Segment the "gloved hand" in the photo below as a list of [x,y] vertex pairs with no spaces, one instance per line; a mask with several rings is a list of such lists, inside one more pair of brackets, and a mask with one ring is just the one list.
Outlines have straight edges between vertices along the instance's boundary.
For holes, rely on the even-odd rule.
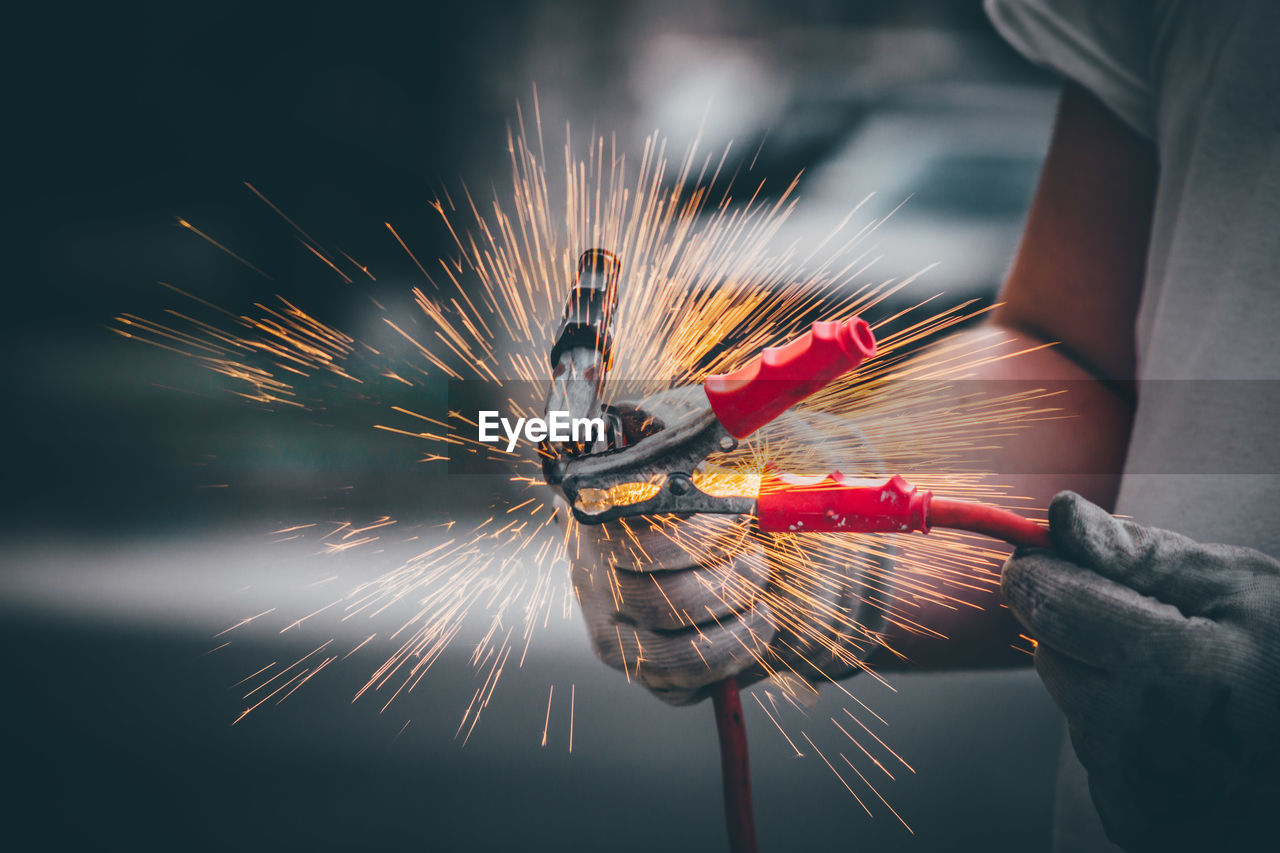
[[[859,581],[845,565],[810,565],[797,573],[784,537],[754,531],[747,517],[702,514],[678,519],[637,518],[598,526],[577,525],[578,536],[570,546],[573,583],[595,652],[608,665],[626,673],[670,705],[692,704],[707,696],[710,684],[734,674],[744,685],[781,672],[792,692],[814,691],[810,683],[851,673],[876,644],[871,635],[853,626],[878,627],[877,614],[861,600]],[[627,420],[630,439],[675,423],[706,400],[697,386],[665,392],[643,400]],[[813,421],[833,416],[792,414],[778,419],[760,432],[762,440],[785,433],[791,446],[812,448],[808,460],[788,459],[787,466],[802,464],[805,472],[827,473],[840,467],[820,453],[826,440]],[[848,470],[868,470],[869,459],[845,459]],[[854,428],[838,423],[848,434]]]
[[1091,795],[1109,838],[1129,851],[1265,849],[1239,845],[1267,838],[1280,845],[1275,815],[1280,803],[1280,562],[1243,547],[1198,543],[1178,534],[1116,519],[1073,493],[1063,492],[1050,505],[1050,525],[1055,551],[1019,551],[1005,565],[1001,587],[1008,605],[1038,641],[1034,665],[1052,697],[1066,715],[1074,750],[1088,773]]

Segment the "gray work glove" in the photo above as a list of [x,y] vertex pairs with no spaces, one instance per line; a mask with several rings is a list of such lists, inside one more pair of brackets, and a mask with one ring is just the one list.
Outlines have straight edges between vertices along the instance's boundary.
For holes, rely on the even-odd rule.
[[[700,514],[682,518],[637,518],[599,526],[578,525],[576,541],[569,546],[573,581],[595,653],[608,665],[626,673],[668,704],[685,705],[704,699],[711,683],[735,674],[743,686],[769,676],[802,701],[815,692],[814,682],[848,675],[873,650],[879,614],[863,602],[863,580],[843,565],[809,563],[798,573],[789,558],[797,552],[783,537],[757,532],[747,517]],[[832,416],[787,414],[761,431],[762,440],[785,433],[788,447],[810,449],[783,462],[788,470],[827,474],[840,467],[821,453],[825,439],[813,421]],[[631,422],[644,424],[646,432],[672,425],[706,400],[699,386],[665,392],[641,401]],[[869,470],[869,459],[845,458],[847,470]],[[881,564],[878,574],[887,575],[889,566]],[[847,436],[855,431],[841,422]]]
[[[1280,849],[1276,810],[1280,805],[1280,562],[1243,547],[1198,543],[1175,533],[1116,519],[1072,492],[1063,492],[1052,501],[1049,515],[1054,551],[1018,551],[1003,568],[1002,591],[1009,606],[1038,641],[1034,664],[1050,695],[1066,715],[1074,750],[1088,773],[1090,793],[1109,838],[1129,851]],[[1266,847],[1241,846],[1270,838]]]

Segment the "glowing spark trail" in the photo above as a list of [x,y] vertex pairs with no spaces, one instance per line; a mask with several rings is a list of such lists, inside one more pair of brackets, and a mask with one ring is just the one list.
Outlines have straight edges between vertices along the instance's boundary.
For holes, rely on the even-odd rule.
[[[517,498],[496,497],[493,512],[469,530],[456,518],[447,523],[448,538],[324,607],[285,625],[286,632],[335,607],[345,622],[410,609],[400,626],[372,632],[342,658],[381,640],[391,651],[354,696],[382,693],[381,708],[413,691],[470,618],[486,617],[489,625],[470,658],[481,680],[458,723],[457,736],[469,739],[507,668],[523,663],[538,627],[572,614],[567,558],[577,547],[577,524],[559,524],[534,446],[507,455],[475,440],[474,423],[455,411],[442,419],[401,405],[378,405],[376,389],[388,383],[423,389],[450,378],[473,380],[514,413],[538,413],[547,376],[546,355],[581,250],[604,245],[625,260],[617,316],[611,401],[693,383],[741,364],[760,349],[792,338],[815,318],[872,317],[910,281],[867,281],[873,259],[864,244],[883,219],[849,230],[855,209],[807,259],[774,242],[798,201],[796,181],[768,201],[758,183],[741,196],[721,172],[725,157],[699,157],[694,147],[674,165],[660,136],[646,138],[637,163],[623,154],[613,139],[594,138],[582,149],[567,135],[562,159],[554,168],[547,160],[537,110],[532,134],[520,123],[509,135],[510,187],[485,202],[466,192],[430,205],[454,243],[455,256],[425,265],[390,222],[385,227],[425,282],[411,290],[417,316],[383,316],[384,324],[413,347],[406,359],[390,356],[313,317],[284,296],[253,303],[250,313],[229,312],[171,286],[195,306],[157,321],[121,313],[112,329],[123,336],[189,357],[224,379],[229,392],[268,408],[324,409],[334,395],[349,394],[376,404],[368,426],[420,443],[421,459],[435,466],[466,453],[505,464]],[[973,456],[1033,420],[1057,416],[1052,396],[1034,390],[994,395],[961,392],[946,378],[1004,356],[997,331],[978,349],[943,343],[921,353],[921,344],[985,311],[969,303],[930,314],[927,302],[875,321],[881,354],[857,374],[830,385],[800,410],[824,415],[822,457],[847,459],[846,475],[899,472],[925,490],[1001,503],[1017,500],[990,476],[971,473]],[[706,548],[711,523],[697,517],[678,525],[668,518],[648,522],[712,572],[711,589],[735,611],[752,602],[767,604],[778,628],[854,667],[884,637],[823,602],[848,589],[900,631],[935,634],[915,617],[924,603],[974,607],[955,593],[961,589],[996,590],[998,553],[987,541],[964,535],[761,534],[744,525],[733,548],[767,545],[772,583],[764,591],[727,572]],[[752,495],[766,467],[825,473],[808,434],[776,433],[750,441],[701,476],[702,489]],[[272,697],[286,698],[337,659],[319,656],[332,639],[251,689],[236,723]],[[341,262],[373,281],[373,274],[344,253],[328,251],[253,186],[245,186],[291,226],[314,259],[350,283]],[[319,543],[331,553],[369,545],[398,523],[385,517],[331,529]],[[845,710],[870,741],[867,748],[838,720],[831,720],[875,770],[893,778],[874,748],[911,770],[871,729]],[[770,690],[771,711],[757,695],[759,706],[799,756]],[[633,530],[621,524],[618,560],[640,555]],[[869,814],[873,812],[806,733],[802,737]],[[267,275],[184,220],[179,223],[251,269]],[[897,818],[890,804],[842,753],[858,780]],[[813,609],[837,625],[834,635],[813,628]],[[706,619],[670,606],[677,620],[695,627]],[[541,744],[550,726],[554,685],[548,693]],[[314,525],[293,525],[274,533],[306,536]],[[763,647],[744,641],[745,651],[765,666]],[[811,676],[815,669],[794,648],[801,670],[792,676]],[[623,659],[629,680],[648,662]],[[569,751],[573,748],[574,689],[571,685]],[[266,610],[221,632],[227,633],[271,612]],[[244,680],[269,675],[270,664]]]

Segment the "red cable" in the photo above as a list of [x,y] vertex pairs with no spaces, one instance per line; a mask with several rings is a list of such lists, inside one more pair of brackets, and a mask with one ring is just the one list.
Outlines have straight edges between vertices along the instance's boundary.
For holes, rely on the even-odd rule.
[[[731,676],[712,685],[712,695],[720,746],[725,811],[731,853],[757,853],[751,793],[746,733],[737,681]],[[935,527],[967,531],[1005,541],[1019,547],[1052,548],[1047,527],[1007,510],[984,504],[929,496],[921,516],[916,517],[916,529]],[[803,492],[791,491],[784,511],[795,517],[794,503]],[[868,529],[901,529],[901,519],[895,519],[895,526],[883,527],[872,525]],[[892,484],[886,484],[874,492],[878,503],[882,491]],[[909,505],[904,503],[898,508],[903,512],[909,512]],[[818,498],[824,505],[829,494]],[[847,490],[844,494],[851,495],[855,490]]]
[[758,853],[755,831],[751,792],[747,741],[741,701],[736,678],[731,676],[712,685],[712,697],[719,739],[725,811],[731,853]]
[[1008,542],[1018,547],[1052,548],[1048,528],[1011,511],[984,504],[934,497],[929,507],[928,522],[930,526],[969,531]]

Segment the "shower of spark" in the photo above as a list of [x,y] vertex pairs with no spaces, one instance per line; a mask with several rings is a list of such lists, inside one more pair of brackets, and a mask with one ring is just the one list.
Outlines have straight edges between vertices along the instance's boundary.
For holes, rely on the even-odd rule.
[[[390,222],[385,227],[422,278],[412,292],[419,317],[383,316],[388,328],[411,345],[412,358],[399,360],[314,318],[282,295],[245,313],[231,313],[167,284],[199,308],[169,312],[163,323],[123,313],[112,328],[119,334],[190,357],[224,378],[231,393],[267,407],[323,408],[329,400],[309,398],[302,380],[319,376],[356,396],[376,378],[415,388],[453,378],[483,383],[518,416],[540,415],[548,351],[581,250],[605,247],[624,259],[616,314],[612,395],[648,393],[687,384],[740,365],[762,348],[798,335],[813,320],[866,315],[878,332],[880,354],[860,371],[825,389],[800,409],[826,415],[803,420],[822,435],[821,460],[840,459],[844,474],[870,476],[893,471],[936,493],[1002,502],[1017,500],[989,476],[971,473],[974,456],[1033,419],[1055,416],[1053,402],[1035,390],[998,396],[958,393],[945,378],[999,357],[1002,336],[993,330],[987,349],[942,344],[921,351],[921,342],[986,310],[969,304],[932,314],[927,303],[876,321],[877,306],[909,282],[868,280],[876,257],[868,239],[884,220],[853,226],[860,203],[811,255],[776,246],[779,230],[797,206],[797,181],[769,200],[762,185],[724,174],[728,153],[703,157],[693,148],[676,162],[658,134],[646,139],[637,163],[620,152],[614,140],[597,137],[582,148],[568,136],[550,164],[535,100],[530,133],[523,114],[509,135],[510,187],[483,204],[466,191],[458,202],[447,193],[431,205],[456,246],[454,256],[423,264]],[[495,497],[494,512],[469,531],[447,524],[447,539],[288,626],[285,631],[328,609],[350,622],[410,607],[413,615],[391,630],[375,630],[349,651],[327,641],[285,668],[270,664],[247,678],[243,717],[270,700],[283,701],[319,672],[378,639],[392,650],[355,696],[377,696],[381,709],[417,688],[472,613],[486,616],[489,628],[470,656],[481,682],[461,717],[457,734],[469,738],[505,672],[523,663],[539,627],[574,614],[567,556],[576,546],[577,524],[557,519],[552,492],[543,485],[535,446],[508,455],[475,440],[475,428],[454,412],[445,417],[384,404],[371,427],[421,441],[421,459],[442,466],[454,452],[505,460],[520,498]],[[726,600],[766,602],[779,628],[852,666],[885,638],[843,612],[824,613],[835,634],[816,632],[807,614],[848,586],[899,630],[935,634],[912,616],[926,603],[972,607],[954,591],[998,586],[997,552],[981,539],[942,531],[927,537],[843,534],[760,534],[744,524],[737,543],[765,539],[773,582],[764,592],[729,575],[717,586]],[[784,422],[700,475],[704,490],[754,494],[766,464],[797,472],[827,473],[812,444]],[[805,732],[793,739],[782,724],[780,700],[797,704],[794,675],[813,676],[811,671],[777,676],[755,701],[799,755],[805,741],[865,809],[893,808],[850,757],[827,758]],[[853,709],[830,721],[857,749],[854,756],[872,778],[907,765],[863,720],[885,722],[845,690]],[[652,526],[714,571],[703,519],[660,518],[618,524],[619,558],[635,546],[635,525]],[[290,225],[309,252],[347,281],[373,273],[342,252],[325,249],[251,185],[249,189]],[[337,525],[320,540],[325,551],[339,551],[375,542],[397,521],[385,516],[367,525]],[[182,219],[179,223],[266,278],[265,273]],[[276,531],[283,540],[309,534],[309,524]],[[766,669],[777,664],[761,647],[749,650]],[[626,664],[631,678],[647,664],[641,654]]]

